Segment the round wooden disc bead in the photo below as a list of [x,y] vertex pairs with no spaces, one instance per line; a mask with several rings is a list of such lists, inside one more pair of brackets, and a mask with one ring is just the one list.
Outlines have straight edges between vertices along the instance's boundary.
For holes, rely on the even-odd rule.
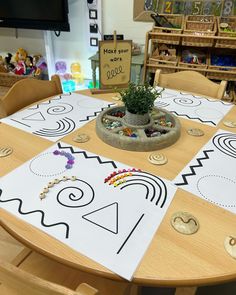
[[183,234],[189,235],[193,234],[198,231],[199,227],[199,223],[197,219],[194,216],[187,212],[181,212],[181,211],[173,214],[171,218],[171,224],[174,229],[179,232]]

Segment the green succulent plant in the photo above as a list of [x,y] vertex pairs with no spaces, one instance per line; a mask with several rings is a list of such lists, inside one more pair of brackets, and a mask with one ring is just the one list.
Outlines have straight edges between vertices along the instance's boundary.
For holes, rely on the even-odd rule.
[[149,112],[153,109],[156,98],[160,96],[162,90],[158,90],[146,83],[143,85],[137,85],[131,82],[129,84],[127,89],[120,91],[121,100],[122,100],[126,108],[130,113],[137,114],[144,114]]

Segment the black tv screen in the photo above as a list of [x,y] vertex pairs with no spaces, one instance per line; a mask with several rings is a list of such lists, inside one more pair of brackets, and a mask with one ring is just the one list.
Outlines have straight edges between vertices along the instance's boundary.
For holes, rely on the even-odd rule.
[[64,31],[70,31],[70,28],[68,18],[68,0],[22,0],[24,1],[16,0],[0,0],[0,27],[20,28],[37,29],[43,30]]

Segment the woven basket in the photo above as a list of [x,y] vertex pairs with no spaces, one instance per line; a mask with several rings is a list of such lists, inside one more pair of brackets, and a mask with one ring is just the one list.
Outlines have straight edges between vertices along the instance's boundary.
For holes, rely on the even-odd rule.
[[[187,22],[188,16],[187,16],[184,23],[184,28],[182,40],[182,45],[192,46],[203,47],[212,47],[214,43],[214,38],[210,38],[211,36],[213,37],[216,33],[216,22],[214,17],[213,27],[210,31],[209,27],[207,30],[202,30],[203,26],[202,25],[201,29],[197,29],[198,26],[200,26],[200,24],[192,23],[191,24],[192,27],[196,26],[196,28],[191,30],[189,29],[187,29]],[[185,36],[185,34],[188,35],[193,35],[191,36]],[[205,38],[203,37],[209,36],[209,38]],[[202,35],[203,38],[201,38]]]
[[[235,39],[227,39],[223,40],[217,39],[216,42],[215,47],[222,48],[229,48],[233,49],[236,48],[236,21],[236,17],[234,16],[230,16],[232,17],[217,17],[218,36],[231,38],[235,38]],[[220,26],[221,23],[226,23],[228,24],[230,28],[232,28],[235,32],[228,32],[223,30]]]
[[39,79],[41,78],[38,76],[34,76],[36,77],[29,75],[18,75],[7,73],[0,73],[0,86],[9,87],[9,88],[13,86],[16,82],[26,78],[30,78]]
[[156,58],[151,58],[150,56],[149,60],[149,64],[151,64],[157,66],[157,68],[161,68],[162,73],[173,73],[177,70],[175,68],[177,65],[178,60],[176,58],[176,61],[169,61]]
[[[209,58],[209,61],[208,70],[213,70],[218,72],[207,72],[207,77],[211,79],[222,80],[227,80],[236,81],[236,67],[231,66],[227,66],[213,65],[211,63],[211,58]],[[220,52],[219,53],[220,55]],[[230,72],[232,73],[229,73]]]
[[170,36],[166,36],[158,35],[158,42],[161,43],[170,44],[174,44],[178,45],[180,42],[180,36],[172,36],[175,34],[181,34],[182,32],[184,23],[184,19],[183,15],[173,14],[159,14],[165,17],[168,21],[174,25],[180,27],[178,28],[170,28],[154,26],[152,29],[152,32],[155,33],[170,33]]
[[[179,70],[192,70],[201,72],[204,75],[206,75],[206,71],[203,71],[207,69],[208,65],[208,57],[206,53],[206,63],[198,64],[187,63],[180,60],[182,59],[181,54],[179,54],[178,59],[178,64]],[[183,69],[184,68],[186,69]]]
[[206,31],[211,30],[209,31],[213,31],[215,22],[215,17],[212,15],[188,15],[190,16],[186,16],[186,29],[189,30]]

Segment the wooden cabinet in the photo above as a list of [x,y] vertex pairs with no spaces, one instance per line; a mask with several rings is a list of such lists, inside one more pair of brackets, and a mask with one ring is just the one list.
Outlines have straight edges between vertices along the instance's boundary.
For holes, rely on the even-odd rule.
[[[146,39],[144,61],[144,71],[143,80],[148,80],[148,79],[152,73],[155,73],[156,69],[162,69],[164,73],[168,73],[185,70],[192,70],[197,71],[208,77],[210,79],[219,80],[236,81],[236,67],[211,66],[210,61],[210,54],[216,50],[219,50],[223,55],[226,51],[230,55],[236,55],[236,37],[214,36],[211,35],[207,36],[195,35],[183,33],[179,33],[157,32],[154,29],[146,33]],[[168,44],[168,46],[176,47],[177,53],[185,49],[192,48],[205,50],[207,53],[207,61],[205,66],[199,66],[192,64],[185,64],[180,62],[180,58],[177,59],[176,62],[167,62],[153,59],[152,55],[156,48],[158,44]],[[208,42],[197,42],[204,39]],[[194,40],[191,44],[191,41],[194,37]],[[188,46],[186,44],[186,40],[190,42],[187,42]],[[235,81],[233,84],[235,88]],[[176,40],[173,43],[172,40]],[[205,46],[206,43],[209,46]]]

